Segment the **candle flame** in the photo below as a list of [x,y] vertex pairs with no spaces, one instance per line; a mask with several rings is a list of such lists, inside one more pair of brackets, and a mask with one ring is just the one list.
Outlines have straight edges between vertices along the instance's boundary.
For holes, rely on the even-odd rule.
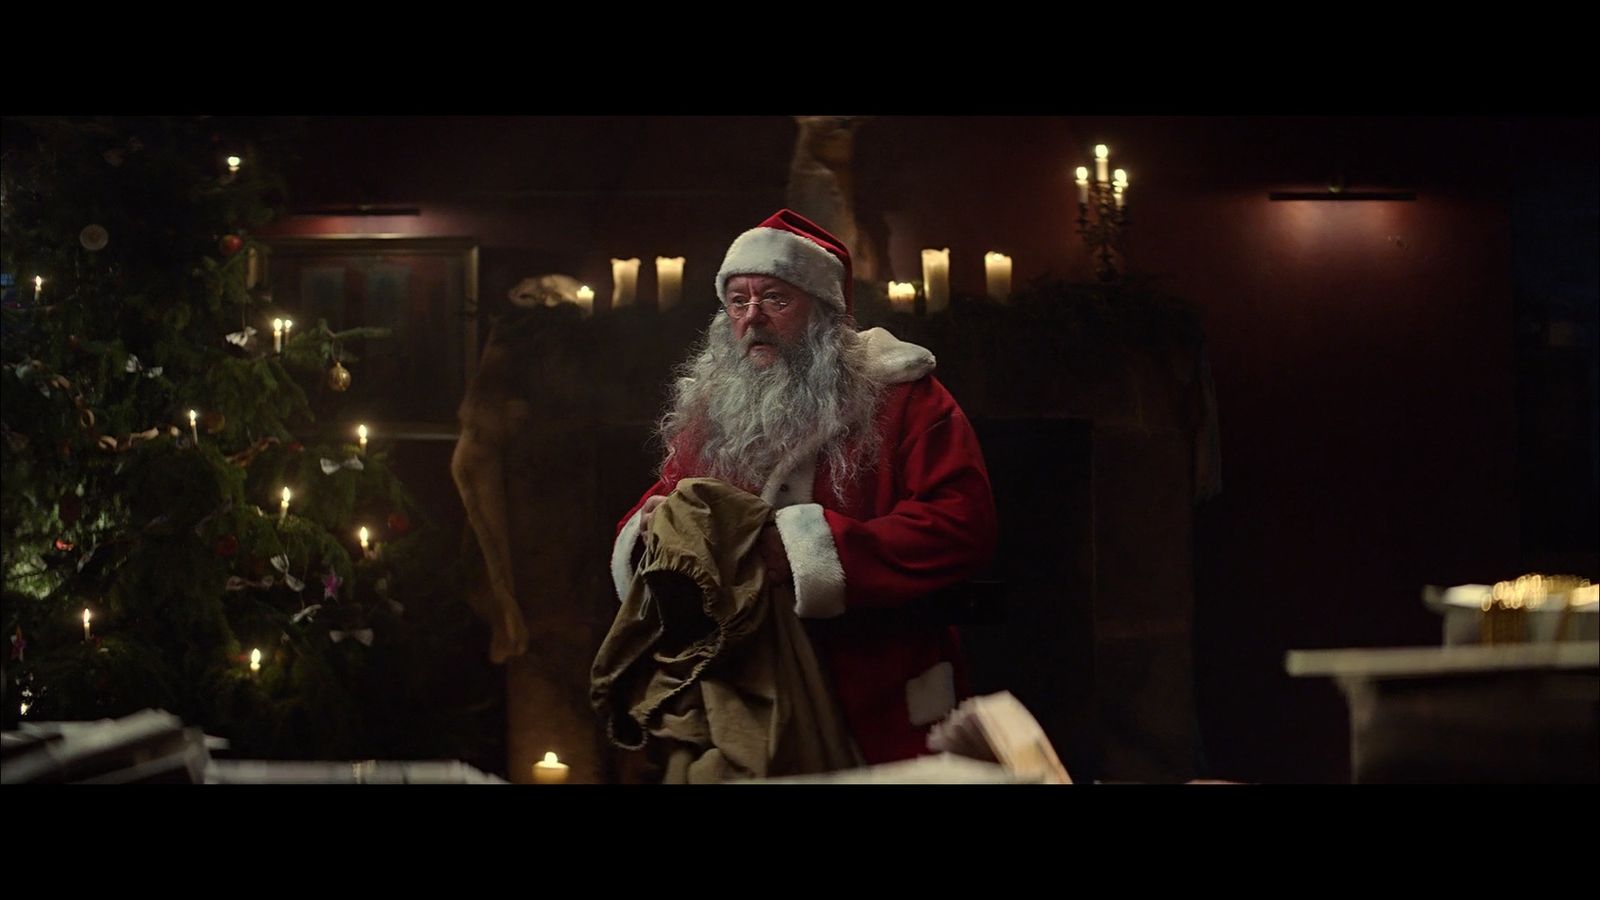
[[34,279],[36,290],[42,288],[42,276],[35,276],[35,279]]
[[357,430],[359,439],[366,440],[368,436],[368,430],[366,425],[362,424],[359,425]]
[[91,613],[89,609],[85,607],[83,614],[83,621],[86,627],[90,624],[91,617]]
[[1088,179],[1088,167],[1080,166],[1076,168],[1075,173],[1076,179],[1079,184],[1086,184]]
[[228,166],[233,169],[237,169],[241,165],[242,161],[239,156],[229,156],[226,161]]
[[543,765],[552,766],[559,765],[559,761],[557,755],[553,752],[548,752],[544,754]]
[[364,548],[369,544],[369,530],[364,526],[359,529],[358,537],[360,544]]
[[1095,155],[1097,159],[1108,159],[1109,155],[1109,150],[1107,145],[1101,144],[1097,144],[1094,149]]
[[289,503],[291,496],[291,490],[286,486],[283,487],[281,493],[282,501],[285,505]]
[[196,424],[197,418],[197,412],[192,409],[188,411],[188,415],[192,426]]

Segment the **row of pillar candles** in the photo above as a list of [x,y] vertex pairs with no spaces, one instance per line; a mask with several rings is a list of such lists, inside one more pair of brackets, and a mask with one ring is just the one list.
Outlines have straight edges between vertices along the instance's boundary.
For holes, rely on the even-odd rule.
[[[928,312],[932,313],[949,306],[950,248],[922,250],[923,283]],[[684,257],[657,257],[657,307],[662,310],[672,309],[682,300]],[[612,308],[634,305],[636,301],[638,276],[641,260],[637,258],[621,259],[612,258],[613,282]],[[984,254],[987,295],[996,300],[1004,300],[1011,294],[1012,260],[1010,256],[992,251]],[[917,288],[912,282],[892,282],[888,283],[888,297],[893,310],[911,312]],[[577,304],[587,312],[593,312],[595,292],[586,285],[577,290]]]

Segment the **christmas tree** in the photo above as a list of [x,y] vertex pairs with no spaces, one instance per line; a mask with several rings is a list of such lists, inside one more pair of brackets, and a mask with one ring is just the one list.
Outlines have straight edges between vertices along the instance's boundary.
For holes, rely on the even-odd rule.
[[454,595],[460,567],[390,469],[378,441],[330,425],[361,341],[383,337],[377,328],[336,332],[274,309],[259,277],[266,248],[251,235],[283,209],[287,190],[277,172],[294,146],[292,121],[136,119],[6,119],[0,173],[4,286],[0,381],[3,386],[3,623],[11,642],[3,679],[2,719],[94,719],[160,707],[231,741],[238,755],[286,758],[485,758],[493,681],[482,668],[460,671],[486,641]]

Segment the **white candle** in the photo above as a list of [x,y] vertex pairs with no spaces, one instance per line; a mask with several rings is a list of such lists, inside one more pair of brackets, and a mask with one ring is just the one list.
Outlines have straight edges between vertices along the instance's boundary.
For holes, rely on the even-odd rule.
[[87,641],[91,639],[91,611],[86,607],[83,612],[83,620],[84,640]]
[[990,298],[1003,301],[1011,294],[1012,260],[1009,256],[996,252],[987,252],[984,257],[985,263],[987,290]]
[[260,669],[260,663],[262,655],[258,648],[251,651],[250,658],[250,670],[252,674],[258,673]]
[[195,446],[198,447],[197,416],[196,410],[190,409],[188,413],[191,426],[191,430]]
[[922,255],[924,291],[926,300],[926,312],[931,315],[947,307],[949,302],[949,249],[922,249]]
[[229,156],[226,160],[230,174],[237,174],[240,168],[242,161],[240,157],[236,156]]
[[658,285],[658,308],[664,311],[676,305],[681,299],[684,257],[656,257]]
[[1129,184],[1129,180],[1126,171],[1122,169],[1116,169],[1114,172],[1114,196],[1116,205],[1119,210],[1123,208],[1124,200],[1124,194]]
[[293,326],[292,320],[285,318],[283,321],[283,337],[284,345],[287,346],[290,331]]
[[369,531],[364,525],[359,529],[358,536],[359,543],[364,555],[370,551],[369,540]]
[[554,752],[547,752],[542,760],[536,763],[533,768],[534,782],[540,784],[556,784],[565,783],[569,772],[569,767],[565,764],[560,762]]
[[359,450],[364,456],[366,451],[368,442],[368,428],[363,424],[359,424],[357,429]]
[[1096,158],[1096,181],[1103,183],[1107,181],[1107,172],[1109,152],[1107,145],[1101,144],[1097,144],[1094,150]]
[[640,262],[639,258],[620,259],[612,258],[614,289],[613,290],[612,309],[633,305]]
[[1089,190],[1088,171],[1087,167],[1078,166],[1075,173],[1078,192],[1078,202],[1082,205],[1087,206],[1089,195]]
[[577,302],[585,314],[592,314],[594,303],[595,292],[586,285],[579,287],[577,294]]
[[36,275],[34,280],[35,284],[35,302],[37,303],[40,299],[42,291],[42,276],[38,276]]
[[274,353],[281,353],[282,349],[282,343],[284,328],[282,318],[275,318],[273,321]]
[[910,313],[914,312],[915,286],[910,282],[903,283],[891,281],[888,286],[888,298],[893,312]]
[[285,522],[289,507],[291,494],[289,487],[286,486],[281,490],[280,517],[280,523]]

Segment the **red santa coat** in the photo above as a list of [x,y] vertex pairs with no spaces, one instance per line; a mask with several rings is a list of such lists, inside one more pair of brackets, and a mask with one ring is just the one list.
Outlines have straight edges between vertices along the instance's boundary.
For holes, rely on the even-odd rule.
[[[990,483],[975,432],[952,396],[931,374],[936,362],[927,349],[896,340],[881,328],[865,332],[873,376],[888,384],[877,420],[883,440],[878,461],[848,486],[840,503],[827,467],[814,452],[805,453],[770,476],[761,496],[777,510],[775,518],[793,572],[796,613],[805,620],[820,660],[828,667],[846,719],[866,762],[879,763],[926,754],[925,731],[968,693],[956,629],[918,621],[907,606],[937,591],[972,578],[994,558],[997,524]],[[678,471],[672,463],[620,522],[611,565],[619,597],[626,594],[639,530],[640,509],[648,497],[670,493],[679,479],[701,473]]]

